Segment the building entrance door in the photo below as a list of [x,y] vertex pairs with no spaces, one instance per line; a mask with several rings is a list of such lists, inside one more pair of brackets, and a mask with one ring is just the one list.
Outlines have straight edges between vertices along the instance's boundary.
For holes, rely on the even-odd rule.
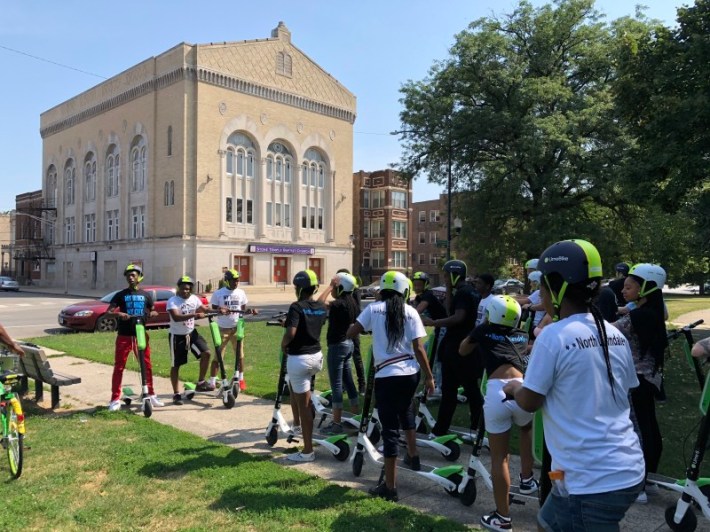
[[250,258],[242,256],[234,256],[233,263],[233,268],[239,272],[239,278],[240,282],[246,283],[250,283]]
[[322,260],[323,259],[309,258],[308,264],[308,268],[312,270],[316,275],[318,279],[320,284],[324,284],[321,276]]
[[273,277],[273,281],[276,283],[288,283],[288,257],[282,257],[274,256]]

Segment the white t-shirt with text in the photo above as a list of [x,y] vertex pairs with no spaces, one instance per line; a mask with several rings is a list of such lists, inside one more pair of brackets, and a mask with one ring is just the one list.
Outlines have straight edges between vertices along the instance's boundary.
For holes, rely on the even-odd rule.
[[[186,299],[176,295],[170,298],[165,306],[168,312],[172,309],[178,310],[180,314],[192,314],[203,305],[201,299],[197,296],[193,294]],[[170,333],[178,335],[186,335],[191,333],[194,329],[194,318],[178,322],[173,320],[172,316],[170,316]]]
[[[231,310],[245,310],[248,300],[244,290],[237,288],[231,290],[227,287],[223,287],[214,292],[210,300],[210,304],[214,306],[225,307]],[[239,314],[233,313],[217,316],[216,320],[219,327],[224,328],[234,328],[239,318]]]

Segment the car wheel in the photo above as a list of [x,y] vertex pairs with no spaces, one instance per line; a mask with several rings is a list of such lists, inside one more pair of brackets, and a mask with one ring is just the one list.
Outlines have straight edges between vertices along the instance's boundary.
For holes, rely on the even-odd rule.
[[117,328],[117,319],[111,316],[103,315],[97,320],[95,328],[96,332],[114,332]]

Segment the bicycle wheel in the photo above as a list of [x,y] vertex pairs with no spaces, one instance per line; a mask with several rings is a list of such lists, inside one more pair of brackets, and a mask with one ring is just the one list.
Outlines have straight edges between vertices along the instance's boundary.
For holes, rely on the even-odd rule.
[[8,421],[7,444],[7,454],[12,476],[16,479],[21,476],[23,465],[23,441],[24,435],[19,433],[17,416],[10,404],[5,407],[5,413]]

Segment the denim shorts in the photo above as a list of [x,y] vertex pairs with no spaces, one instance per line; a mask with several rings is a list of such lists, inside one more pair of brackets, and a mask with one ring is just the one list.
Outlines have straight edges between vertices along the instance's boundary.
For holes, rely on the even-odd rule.
[[537,519],[539,524],[547,531],[567,531],[614,532],[619,530],[619,524],[629,507],[633,504],[643,487],[644,481],[634,486],[604,493],[579,495],[560,496],[555,487],[546,500],[539,512]]

